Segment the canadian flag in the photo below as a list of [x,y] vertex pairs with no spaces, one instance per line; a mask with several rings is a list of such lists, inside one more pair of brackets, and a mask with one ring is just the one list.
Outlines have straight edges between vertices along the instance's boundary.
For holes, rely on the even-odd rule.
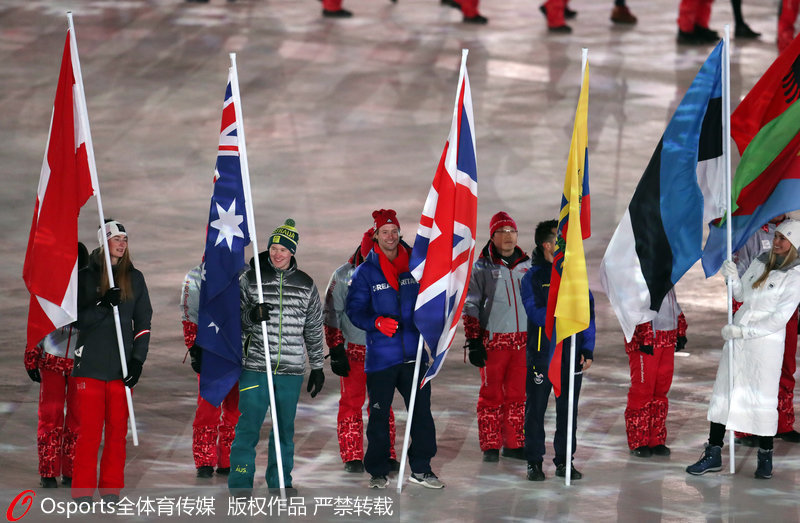
[[78,218],[81,206],[94,194],[86,143],[89,132],[85,100],[76,78],[80,78],[79,62],[75,40],[68,30],[65,43],[46,150],[41,171],[32,223],[23,270],[23,279],[31,295],[28,320],[27,345],[31,347],[39,343],[48,333],[77,319],[77,298]]

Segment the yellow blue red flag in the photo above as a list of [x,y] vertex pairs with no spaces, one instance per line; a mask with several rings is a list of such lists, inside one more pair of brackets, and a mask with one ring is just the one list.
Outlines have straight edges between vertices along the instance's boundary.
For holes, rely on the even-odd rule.
[[588,280],[583,243],[591,234],[591,218],[588,176],[588,101],[589,67],[587,62],[584,72],[574,125],[562,197],[556,248],[554,255],[548,299],[547,316],[545,328],[548,337],[555,346],[547,374],[558,397],[561,391],[561,341],[588,328],[590,324],[590,313]]

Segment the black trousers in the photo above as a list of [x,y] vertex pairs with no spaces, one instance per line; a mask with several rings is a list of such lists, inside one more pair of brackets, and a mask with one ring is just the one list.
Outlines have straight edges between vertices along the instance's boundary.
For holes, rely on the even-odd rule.
[[[527,357],[525,420],[525,456],[528,462],[542,462],[545,454],[545,442],[544,419],[552,387],[548,377],[549,357],[549,350],[532,350],[529,346]],[[566,464],[566,444],[569,389],[569,349],[565,348],[562,353],[562,392],[560,397],[556,398],[556,430],[553,442],[555,454],[553,461],[556,465]],[[576,441],[578,402],[582,379],[582,368],[579,362],[580,355],[576,354],[575,374],[574,385],[575,389],[572,434],[572,445],[570,460],[577,447]]]

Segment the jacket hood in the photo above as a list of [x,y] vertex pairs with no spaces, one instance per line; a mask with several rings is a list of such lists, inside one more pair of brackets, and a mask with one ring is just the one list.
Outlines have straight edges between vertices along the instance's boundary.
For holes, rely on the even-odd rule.
[[548,261],[544,256],[544,254],[540,246],[538,246],[533,250],[532,265],[552,265],[552,262]]
[[[795,267],[800,266],[800,255],[792,263],[785,267],[774,269],[783,272],[785,272]],[[761,262],[766,266],[769,260],[770,252],[771,251],[767,251],[760,254],[756,259]]]
[[[502,257],[501,257],[492,243],[490,238],[481,251],[479,258],[487,258],[496,264],[503,264]],[[520,263],[529,259],[529,257],[517,244],[514,251],[516,258],[509,268],[513,268]]]

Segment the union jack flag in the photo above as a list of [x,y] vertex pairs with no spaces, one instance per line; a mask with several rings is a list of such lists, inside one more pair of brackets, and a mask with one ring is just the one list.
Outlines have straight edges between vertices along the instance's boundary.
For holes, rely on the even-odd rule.
[[424,207],[409,264],[412,274],[421,285],[415,308],[415,323],[432,353],[433,360],[421,384],[423,386],[438,373],[452,343],[464,303],[473,263],[476,241],[477,207],[477,171],[473,112],[470,86],[466,68],[466,51],[464,49],[451,129]]
[[250,241],[246,212],[239,147],[237,108],[232,94],[230,71],[223,107],[218,154],[215,170],[204,256],[204,264],[199,303],[197,344],[204,349],[200,385],[200,395],[209,403],[218,406],[238,380],[241,372],[242,345],[241,340],[239,276],[244,264],[244,248]]

